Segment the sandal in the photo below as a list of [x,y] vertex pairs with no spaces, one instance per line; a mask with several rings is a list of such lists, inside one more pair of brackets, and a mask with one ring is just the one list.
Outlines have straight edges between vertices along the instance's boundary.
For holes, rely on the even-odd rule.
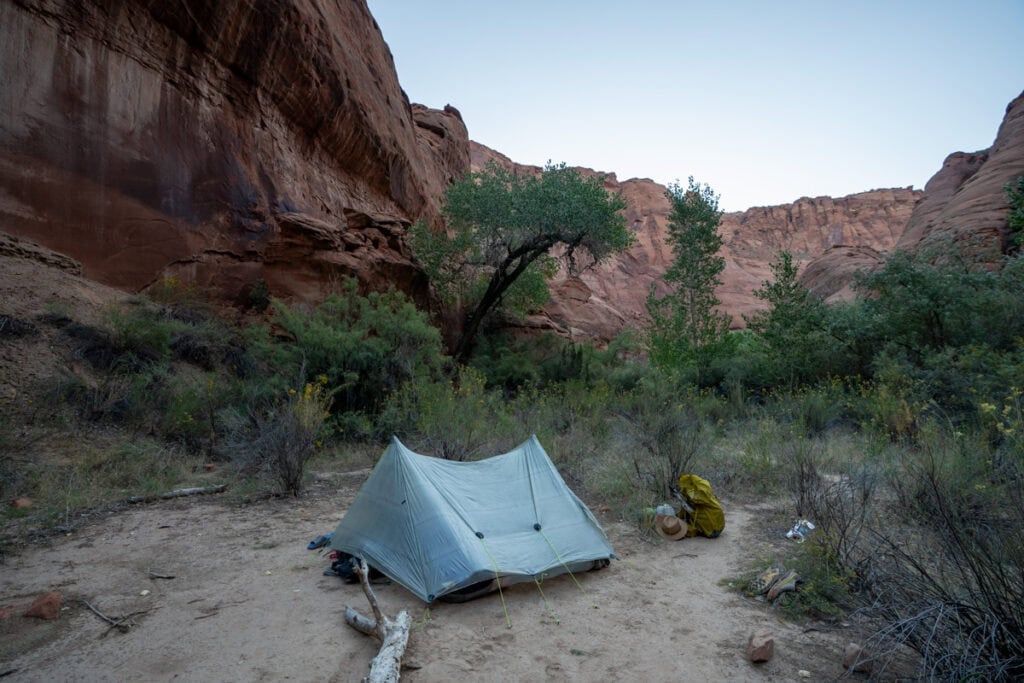
[[794,570],[789,570],[785,575],[780,578],[773,584],[768,592],[767,597],[768,601],[775,601],[782,593],[796,590],[796,585],[799,577]]
[[747,596],[752,596],[763,595],[769,591],[782,574],[783,569],[780,565],[776,564],[766,569],[748,583],[746,590]]

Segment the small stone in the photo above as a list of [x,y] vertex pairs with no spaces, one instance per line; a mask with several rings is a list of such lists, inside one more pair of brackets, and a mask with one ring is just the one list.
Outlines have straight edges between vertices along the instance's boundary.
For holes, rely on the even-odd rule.
[[755,663],[761,663],[769,661],[774,656],[774,639],[769,631],[759,631],[751,635],[748,641],[747,654],[749,659]]
[[811,676],[811,672],[807,670],[799,670],[798,672],[798,676],[802,678],[810,678]]
[[147,589],[145,589],[141,591],[139,595],[143,597],[148,596],[150,593],[151,592]]
[[17,509],[28,508],[32,507],[33,503],[31,499],[26,497],[21,497],[11,500],[10,506]]
[[874,664],[870,661],[870,657],[861,645],[851,642],[845,647],[844,652],[843,667],[849,671],[864,673],[871,673]]
[[61,610],[61,593],[56,591],[52,591],[43,594],[35,599],[23,616],[48,620],[54,620],[58,618]]

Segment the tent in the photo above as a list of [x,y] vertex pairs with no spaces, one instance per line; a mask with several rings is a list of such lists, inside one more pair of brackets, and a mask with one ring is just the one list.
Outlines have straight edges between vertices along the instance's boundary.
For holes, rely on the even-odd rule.
[[578,572],[606,565],[614,553],[596,518],[564,482],[535,436],[510,452],[475,462],[454,462],[413,453],[394,437],[332,536],[331,548],[359,557],[428,603],[445,595],[500,577],[501,585],[547,578],[569,571]]

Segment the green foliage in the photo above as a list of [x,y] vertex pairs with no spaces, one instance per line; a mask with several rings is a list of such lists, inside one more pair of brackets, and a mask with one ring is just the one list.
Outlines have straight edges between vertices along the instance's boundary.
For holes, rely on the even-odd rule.
[[340,412],[376,412],[387,395],[399,389],[405,382],[422,378],[429,380],[440,376],[445,360],[442,354],[440,334],[429,322],[428,317],[397,291],[373,292],[364,297],[357,294],[357,282],[351,278],[343,284],[341,292],[330,296],[313,309],[292,308],[277,300],[273,301],[274,322],[286,335],[284,339],[272,337],[269,326],[254,328],[250,331],[250,341],[257,356],[273,370],[276,380],[267,382],[263,392],[280,392],[287,389],[285,377],[299,378],[300,383],[325,383],[326,389],[334,398],[335,409]]
[[132,369],[138,361],[147,362],[171,357],[172,353],[171,345],[174,338],[188,329],[188,324],[167,316],[165,310],[139,305],[126,308],[118,307],[107,310],[107,320],[111,333],[111,341],[117,348],[118,355],[130,357],[121,359],[117,364],[122,367]]
[[789,252],[783,250],[770,265],[773,281],[764,281],[754,295],[770,307],[747,318],[747,325],[763,345],[763,381],[768,384],[793,388],[816,377],[821,371],[830,343],[827,333],[827,312],[823,304],[797,280],[798,270]]
[[450,185],[443,201],[449,232],[435,231],[420,223],[410,231],[410,244],[442,299],[451,302],[468,296],[465,305],[470,312],[456,351],[459,360],[467,359],[483,319],[495,308],[505,305],[522,312],[543,303],[547,297],[544,280],[554,272],[553,248],[560,247],[558,258],[572,272],[599,263],[630,245],[633,239],[621,214],[626,204],[620,196],[607,193],[599,177],[586,177],[563,164],[548,164],[539,175],[514,173],[492,163],[480,173],[472,173]]
[[1019,248],[1024,242],[1024,176],[1019,176],[1014,182],[1008,183],[1003,187],[1011,206],[1008,218],[1008,224],[1011,231],[1012,244]]
[[325,421],[329,414],[331,398],[321,382],[307,384],[300,390],[289,390],[287,397],[262,410],[252,410],[251,415],[251,432],[240,442],[235,444],[237,460],[247,472],[260,474],[275,481],[283,492],[297,496],[302,491],[306,466],[321,445],[326,433]]
[[856,605],[853,588],[856,578],[853,572],[838,565],[830,551],[828,542],[817,539],[797,547],[786,565],[796,570],[801,579],[798,591],[782,593],[778,599],[778,606],[791,618],[807,618],[830,621],[840,620]]
[[715,359],[727,353],[729,318],[715,309],[720,303],[714,291],[721,282],[720,275],[725,266],[724,259],[718,253],[722,243],[718,230],[721,217],[717,196],[707,184],[702,186],[691,177],[686,188],[677,184],[670,185],[666,194],[672,205],[668,229],[668,240],[673,249],[674,260],[664,278],[671,291],[660,297],[652,285],[646,305],[652,321],[646,336],[651,362],[664,369],[694,368],[697,384],[701,383],[707,370]]
[[514,429],[499,392],[487,391],[484,376],[472,368],[461,365],[457,381],[430,381],[424,380],[407,383],[389,399],[379,421],[382,438],[394,434],[416,451],[449,460],[466,461],[508,450],[527,436]]
[[617,390],[627,390],[635,387],[648,372],[647,365],[638,359],[640,347],[634,331],[628,329],[611,341],[604,350],[587,343],[576,344],[559,336],[545,334],[536,338],[513,338],[503,335],[489,335],[482,338],[469,363],[485,376],[489,387],[502,387],[508,396],[515,394],[520,388],[530,385],[542,387],[561,382],[580,381],[588,385],[606,384]]

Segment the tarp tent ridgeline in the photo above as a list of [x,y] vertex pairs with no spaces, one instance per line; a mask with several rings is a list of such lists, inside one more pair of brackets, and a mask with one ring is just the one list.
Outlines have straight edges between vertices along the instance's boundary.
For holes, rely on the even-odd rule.
[[595,562],[612,558],[614,553],[596,518],[565,483],[535,436],[509,453],[474,462],[454,462],[413,453],[394,437],[332,536],[331,547],[363,559],[428,603],[454,591],[501,575],[501,585],[593,568]]

